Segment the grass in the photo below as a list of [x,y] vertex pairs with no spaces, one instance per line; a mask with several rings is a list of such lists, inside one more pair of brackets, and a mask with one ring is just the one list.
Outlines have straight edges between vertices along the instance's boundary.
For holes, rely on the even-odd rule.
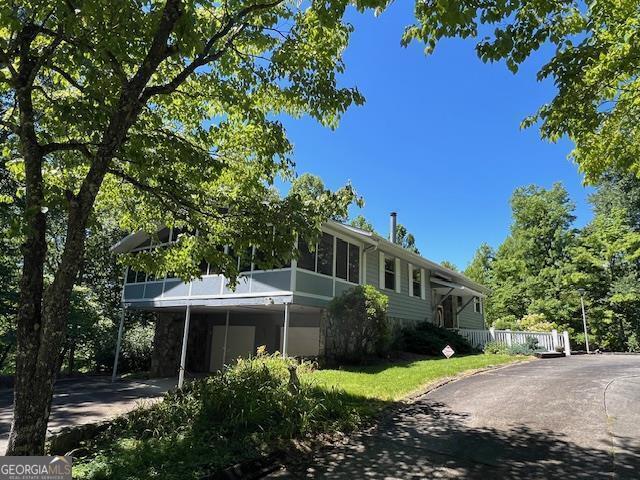
[[319,387],[338,387],[352,396],[388,402],[398,400],[429,385],[445,378],[454,376],[464,372],[513,362],[523,358],[506,355],[497,355],[481,354],[449,358],[438,358],[414,361],[405,361],[397,363],[365,366],[342,369],[330,369],[314,371],[311,375],[312,379]]
[[108,430],[89,442],[77,452],[73,470],[73,478],[86,480],[127,479],[163,479],[170,480],[197,479],[239,462],[259,458],[278,449],[287,448],[292,440],[312,439],[322,434],[353,430],[383,407],[432,382],[467,371],[516,361],[516,357],[504,355],[479,355],[442,359],[432,359],[331,370],[312,371],[308,364],[298,367],[300,385],[290,384],[289,369],[293,362],[274,355],[260,355],[254,359],[242,360],[223,374],[191,382],[183,390],[169,392],[162,401],[134,411],[112,421]]

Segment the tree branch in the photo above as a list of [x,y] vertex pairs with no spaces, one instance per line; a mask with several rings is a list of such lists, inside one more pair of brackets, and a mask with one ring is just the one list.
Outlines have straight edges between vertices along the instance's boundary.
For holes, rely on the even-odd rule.
[[[275,0],[274,2],[261,4],[261,3],[251,5],[244,8],[230,18],[219,31],[214,34],[207,42],[199,55],[170,81],[164,84],[147,87],[143,93],[142,97],[144,101],[158,94],[169,94],[176,90],[196,69],[220,58],[232,44],[235,39],[245,28],[247,24],[242,24],[242,20],[246,17],[257,11],[264,10],[275,7],[282,3],[285,0]],[[213,52],[211,51],[218,41],[229,35],[229,37],[221,48]]]
[[78,141],[72,141],[65,142],[52,142],[41,146],[41,152],[45,155],[59,151],[77,151],[81,152],[84,156],[90,159],[94,159],[94,155],[89,149],[87,143]]

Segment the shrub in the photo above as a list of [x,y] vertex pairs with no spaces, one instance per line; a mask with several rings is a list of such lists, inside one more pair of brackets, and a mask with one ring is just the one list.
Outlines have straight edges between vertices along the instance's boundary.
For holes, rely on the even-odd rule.
[[499,342],[492,341],[486,343],[483,349],[484,353],[489,354],[509,354],[508,347],[506,344]]
[[510,329],[513,330],[518,330],[519,328],[517,319],[515,315],[506,315],[495,320],[492,325],[495,329],[502,330]]
[[375,354],[382,355],[389,349],[391,340],[391,330],[387,315],[388,297],[369,284],[352,288],[330,302],[326,313],[323,317],[321,330],[324,341],[323,355],[329,363],[339,362],[354,363],[360,363],[368,357]]
[[426,355],[437,356],[441,356],[443,348],[447,345],[451,346],[455,352],[461,354],[472,353],[473,349],[466,339],[461,336],[454,331],[448,330],[425,321],[402,330],[399,348],[408,352]]
[[151,359],[153,350],[154,328],[153,324],[143,325],[137,324],[125,331],[122,344],[122,370],[137,372],[146,371],[150,369]]
[[[74,459],[74,478],[97,480],[115,478],[139,479],[160,478],[170,480],[195,479],[220,470],[236,462],[258,458],[273,451],[292,439],[311,437],[322,432],[344,431],[354,428],[360,419],[345,393],[322,390],[311,384],[304,374],[300,375],[299,382],[290,382],[289,368],[295,363],[277,356],[260,354],[252,359],[241,359],[227,371],[209,378],[188,382],[182,390],[168,392],[162,401],[134,411],[113,421],[107,431],[88,443],[82,451],[91,452],[84,457]],[[301,370],[310,368],[306,363]]]
[[558,327],[556,323],[548,321],[545,315],[541,313],[535,313],[533,314],[528,314],[522,317],[519,321],[519,328],[522,330],[536,332],[550,332],[554,329],[557,329]]
[[484,353],[488,354],[527,355],[532,355],[538,350],[538,342],[536,338],[528,340],[526,345],[518,344],[513,344],[509,347],[506,343],[492,341],[486,343],[483,349]]

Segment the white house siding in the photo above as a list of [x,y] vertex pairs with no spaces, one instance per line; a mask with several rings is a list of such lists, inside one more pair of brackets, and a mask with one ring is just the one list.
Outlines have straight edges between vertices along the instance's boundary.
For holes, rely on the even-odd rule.
[[[379,262],[380,250],[375,250],[367,252],[366,267],[366,279],[367,283],[380,289],[383,293],[389,297],[388,316],[397,321],[408,321],[412,322],[429,320],[430,322],[432,317],[431,294],[429,287],[429,276],[428,271],[425,272],[426,290],[426,299],[410,296],[409,293],[408,262],[402,259],[400,262],[400,281],[401,289],[400,293],[379,287]],[[395,258],[392,254],[388,254]]]

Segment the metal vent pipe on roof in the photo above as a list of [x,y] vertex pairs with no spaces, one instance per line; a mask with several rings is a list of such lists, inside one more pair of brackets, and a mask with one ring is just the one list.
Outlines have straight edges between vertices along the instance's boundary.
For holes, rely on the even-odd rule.
[[389,238],[390,242],[394,243],[395,245],[397,242],[397,213],[395,212],[391,212],[390,215],[390,227]]

